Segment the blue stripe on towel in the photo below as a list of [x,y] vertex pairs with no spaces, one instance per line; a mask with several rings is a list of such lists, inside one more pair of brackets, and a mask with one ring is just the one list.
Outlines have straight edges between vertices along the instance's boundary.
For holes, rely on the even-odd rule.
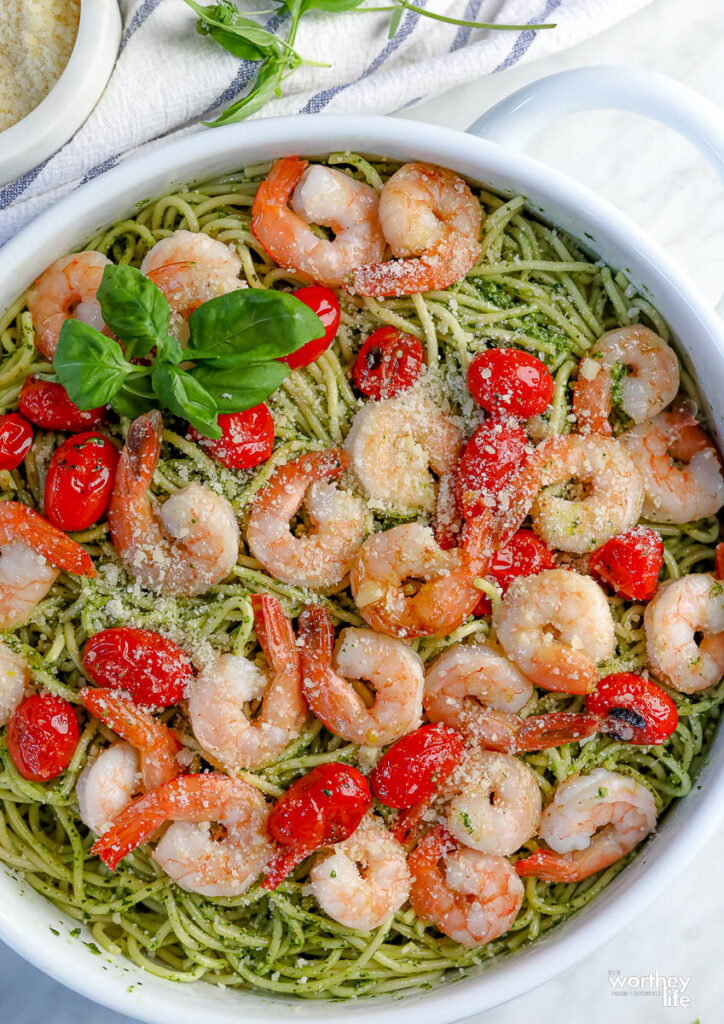
[[18,200],[24,192],[33,182],[39,175],[53,157],[49,157],[42,163],[6,186],[0,189],[0,210],[4,209],[14,202]]
[[143,0],[143,3],[138,7],[123,34],[119,49],[123,50],[130,39],[135,33],[145,22],[163,0]]
[[[500,64],[493,69],[493,73],[504,70],[516,64],[528,50],[537,36],[536,30],[525,30],[517,37],[509,54]],[[563,0],[547,0],[544,9],[540,14],[530,19],[530,25],[545,21],[560,5]]]
[[[352,82],[335,86],[321,91],[313,96],[298,113],[319,113],[336,96],[347,89],[363,80],[378,69],[387,59],[409,36],[414,30],[421,16],[411,11],[406,11],[398,31],[395,35],[378,54],[357,79]],[[420,0],[419,6],[426,6],[427,0]]]

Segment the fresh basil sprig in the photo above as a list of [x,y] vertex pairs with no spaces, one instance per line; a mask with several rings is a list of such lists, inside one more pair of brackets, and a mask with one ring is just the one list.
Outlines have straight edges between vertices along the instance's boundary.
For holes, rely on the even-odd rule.
[[108,265],[97,293],[104,322],[116,337],[110,338],[85,323],[70,318],[63,324],[53,362],[55,373],[71,398],[83,411],[109,403],[118,414],[132,418],[160,406],[189,421],[199,432],[210,438],[219,438],[218,412],[239,412],[262,402],[278,387],[290,371],[285,364],[275,361],[325,334],[317,314],[294,296],[275,290],[240,289],[205,302],[189,317],[189,346],[184,350],[169,331],[169,306],[161,291],[135,267]]
[[306,13],[318,11],[334,15],[359,9],[360,13],[390,12],[389,39],[395,35],[406,12],[442,22],[476,29],[530,31],[555,28],[554,24],[532,24],[520,25],[485,23],[450,17],[431,11],[408,0],[397,0],[381,6],[363,6],[366,0],[274,0],[279,6],[279,13],[288,15],[290,25],[285,38],[265,29],[255,21],[241,14],[230,0],[225,0],[209,5],[203,5],[194,0],[183,0],[199,16],[195,27],[200,34],[209,36],[230,53],[238,58],[260,64],[247,93],[229,107],[210,124],[218,126],[243,120],[264,107],[272,98],[281,96],[284,81],[302,65],[331,66],[325,63],[303,59],[294,47],[300,20]]

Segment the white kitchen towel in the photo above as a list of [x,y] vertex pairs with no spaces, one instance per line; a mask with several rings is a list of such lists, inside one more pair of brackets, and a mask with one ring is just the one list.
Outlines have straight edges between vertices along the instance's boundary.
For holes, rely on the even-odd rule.
[[[284,96],[266,105],[260,116],[316,112],[343,113],[391,113],[453,86],[569,47],[644,7],[651,0],[417,0],[418,6],[467,20],[520,24],[556,22],[556,29],[541,31],[492,32],[439,23],[408,9],[404,14],[395,37],[388,39],[389,13],[310,14],[302,19],[295,48],[306,58],[330,63],[329,67],[302,67],[286,82]],[[193,131],[244,93],[257,67],[227,54],[209,36],[200,36],[194,29],[196,14],[181,0],[120,0],[124,29],[118,61],[106,91],[85,124],[64,147],[39,166],[0,189],[0,245],[24,224],[56,199],[113,166],[155,140]],[[259,0],[256,9],[268,8],[259,20],[273,31],[284,24],[278,15],[268,13],[269,5]],[[251,4],[238,0],[236,5],[248,12]]]

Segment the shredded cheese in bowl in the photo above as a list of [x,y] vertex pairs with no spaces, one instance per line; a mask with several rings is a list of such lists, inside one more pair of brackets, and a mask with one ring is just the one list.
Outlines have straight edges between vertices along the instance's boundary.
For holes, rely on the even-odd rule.
[[69,59],[77,36],[80,10],[80,0],[0,0],[0,131],[12,126],[32,111],[47,95],[62,73]]

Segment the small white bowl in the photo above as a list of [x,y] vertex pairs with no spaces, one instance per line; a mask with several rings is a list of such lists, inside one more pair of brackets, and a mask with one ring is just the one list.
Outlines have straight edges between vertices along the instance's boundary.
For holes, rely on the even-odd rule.
[[121,35],[121,18],[117,0],[81,0],[78,34],[68,62],[59,79],[39,105],[18,122],[0,133],[0,186],[14,180],[42,162],[63,145],[85,121],[100,97],[114,67]]

